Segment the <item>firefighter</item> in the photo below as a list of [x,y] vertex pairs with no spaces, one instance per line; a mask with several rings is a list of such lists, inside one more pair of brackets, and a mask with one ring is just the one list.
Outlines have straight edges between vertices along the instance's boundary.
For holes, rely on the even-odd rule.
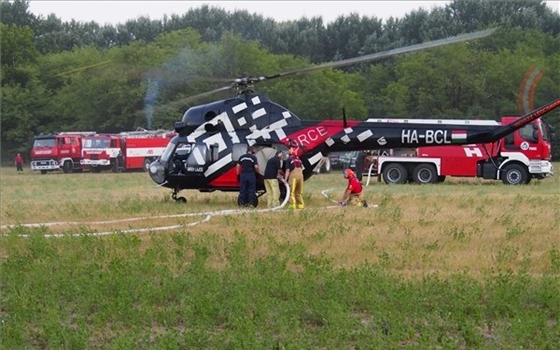
[[362,185],[356,176],[356,174],[350,169],[345,169],[343,172],[344,178],[348,180],[348,185],[339,204],[342,206],[352,205],[362,207],[360,206],[367,207],[368,205],[366,201],[362,199]]
[[267,203],[269,208],[278,207],[280,203],[279,184],[278,180],[283,176],[282,163],[283,155],[282,151],[278,150],[275,154],[275,156],[268,160],[264,173],[264,182],[267,194]]
[[18,153],[15,158],[15,162],[16,168],[18,173],[23,173],[23,158],[20,153]]
[[239,206],[248,206],[255,207],[256,205],[255,201],[256,187],[256,175],[259,171],[259,166],[258,161],[255,155],[254,156],[255,150],[252,146],[248,148],[247,153],[241,156],[236,167],[238,181],[240,184],[240,191],[238,201]]
[[300,159],[297,155],[297,145],[291,144],[289,150],[289,157],[286,163],[286,169],[284,177],[288,183],[290,187],[290,209],[303,209],[304,207],[303,194],[302,196],[304,180],[303,173],[303,167],[302,163]]

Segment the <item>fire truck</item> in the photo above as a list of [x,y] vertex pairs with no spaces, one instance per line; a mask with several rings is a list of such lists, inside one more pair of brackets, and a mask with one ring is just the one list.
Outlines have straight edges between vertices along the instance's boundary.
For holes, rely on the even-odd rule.
[[35,136],[31,154],[31,160],[30,164],[33,171],[40,171],[42,175],[50,171],[61,170],[65,173],[84,170],[80,162],[82,147],[82,142],[84,137],[97,134],[91,130],[86,132],[62,132]]
[[147,171],[151,162],[161,155],[168,143],[171,137],[175,136],[175,132],[163,131],[159,131],[137,130],[139,131],[123,132],[116,134],[100,134],[89,136],[84,138],[81,159],[82,166],[88,166],[91,172],[99,172],[103,170],[109,170],[116,172],[131,170],[142,170]]
[[[551,138],[554,133],[553,129],[540,118],[529,124],[493,143],[461,145],[445,145],[412,149],[386,150],[364,167],[364,173],[378,176],[378,182],[382,178],[386,184],[400,184],[410,182],[425,184],[443,182],[447,176],[460,177],[477,177],[485,179],[500,180],[505,184],[515,185],[522,184],[528,184],[533,178],[542,179],[553,175],[553,166],[551,162]],[[515,121],[518,117],[503,117],[501,122],[485,120],[445,120],[445,124],[470,125],[504,125]],[[444,121],[415,119],[407,122],[437,124]],[[402,138],[414,139],[415,135],[408,135],[403,132]],[[438,135],[431,135],[434,139]]]

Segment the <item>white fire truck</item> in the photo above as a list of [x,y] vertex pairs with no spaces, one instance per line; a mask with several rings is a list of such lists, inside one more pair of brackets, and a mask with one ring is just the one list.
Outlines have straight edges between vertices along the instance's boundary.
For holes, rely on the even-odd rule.
[[122,132],[118,134],[99,134],[83,138],[83,143],[81,163],[84,166],[88,166],[91,172],[99,172],[103,170],[110,170],[114,172],[133,170],[147,170],[151,162],[160,156],[172,137],[176,134],[173,132],[157,130],[159,131],[138,130],[140,131]]
[[[408,182],[423,184],[443,182],[447,176],[462,177],[476,177],[487,179],[501,180],[505,184],[528,184],[533,178],[540,179],[553,175],[553,166],[551,162],[551,139],[553,132],[552,128],[540,119],[538,119],[494,143],[462,145],[445,145],[430,147],[422,147],[415,149],[386,150],[364,167],[363,172],[372,175],[376,175],[387,184],[400,184]],[[445,120],[445,124],[472,125],[480,124],[493,125],[504,125],[515,121],[518,117],[503,117],[501,122],[485,120]],[[442,121],[434,120],[414,119],[407,122],[417,123],[438,124]],[[414,135],[403,135],[401,137],[414,137]],[[384,121],[372,119],[368,121]]]

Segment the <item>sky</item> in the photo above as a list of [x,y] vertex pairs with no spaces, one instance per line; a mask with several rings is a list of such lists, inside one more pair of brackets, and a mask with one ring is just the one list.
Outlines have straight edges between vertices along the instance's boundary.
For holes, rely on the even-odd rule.
[[193,8],[197,8],[205,4],[222,8],[230,12],[237,10],[246,10],[251,13],[257,13],[266,17],[270,17],[278,21],[295,20],[305,16],[309,18],[316,16],[321,16],[325,23],[331,22],[339,16],[354,13],[385,19],[391,17],[402,17],[410,11],[421,8],[428,10],[435,6],[444,6],[449,1],[178,1],[71,1],[61,1],[31,0],[29,8],[30,12],[36,15],[42,15],[46,18],[49,14],[53,13],[64,21],[74,20],[84,22],[94,21],[101,25],[108,24],[113,25],[143,16],[147,16],[154,20],[162,19],[164,15],[176,14],[181,15]]
[[[131,1],[63,1],[31,0],[29,7],[30,12],[36,15],[41,15],[45,18],[52,13],[64,21],[76,20],[82,22],[93,21],[101,25],[108,24],[114,25],[136,19],[141,16],[147,16],[153,20],[160,20],[165,15],[177,14],[181,15],[193,8],[197,8],[205,4],[222,8],[227,11],[246,10],[251,13],[257,13],[274,19],[278,21],[296,20],[305,16],[309,18],[320,15],[327,24],[342,15],[348,15],[352,13],[357,13],[362,16],[376,17],[385,20],[392,16],[399,18],[412,11],[422,8],[429,11],[434,7],[442,7],[450,1],[295,1],[154,1]],[[556,11],[560,11],[560,1],[547,1],[548,6]]]

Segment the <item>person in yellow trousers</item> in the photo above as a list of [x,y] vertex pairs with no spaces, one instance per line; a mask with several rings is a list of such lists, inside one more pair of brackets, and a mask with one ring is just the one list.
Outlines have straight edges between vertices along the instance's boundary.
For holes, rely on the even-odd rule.
[[279,184],[278,180],[282,178],[283,174],[282,167],[282,163],[283,155],[282,151],[278,150],[275,154],[275,156],[268,160],[264,173],[264,182],[267,195],[267,202],[269,209],[280,205],[280,197]]
[[285,179],[288,183],[290,187],[290,209],[303,209],[304,207],[303,194],[302,196],[303,190],[304,179],[303,174],[303,167],[302,163],[300,159],[297,155],[297,146],[291,145],[289,149],[289,156],[287,161],[285,175]]

